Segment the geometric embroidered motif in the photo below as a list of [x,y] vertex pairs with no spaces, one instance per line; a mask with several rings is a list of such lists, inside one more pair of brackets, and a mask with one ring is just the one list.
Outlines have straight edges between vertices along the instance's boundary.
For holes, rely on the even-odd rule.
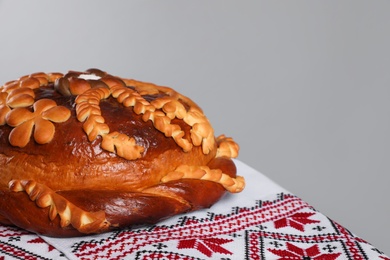
[[99,240],[92,239],[78,242],[72,246],[74,254],[79,257],[85,259],[107,258],[114,259],[123,259],[127,257],[134,259],[289,259],[367,259],[369,255],[380,256],[380,252],[371,251],[367,253],[362,245],[370,247],[368,243],[352,234],[347,230],[318,212],[305,202],[295,196],[287,194],[278,194],[274,200],[260,201],[254,201],[252,207],[233,207],[230,213],[222,214],[216,214],[210,211],[205,218],[198,218],[189,214],[178,218],[177,222],[170,225],[158,224],[153,226],[119,231],[113,235]]
[[62,253],[47,243],[39,237],[26,231],[18,229],[19,228],[0,226],[0,259],[43,259],[41,260],[50,259],[66,259]]
[[[262,200],[248,201],[247,206],[235,206],[228,209],[223,207],[224,212],[217,212],[212,208],[206,210],[202,213],[188,213],[151,226],[142,226],[94,236],[82,237],[72,241],[67,248],[67,256],[73,259],[129,259],[144,260],[148,259],[183,260],[218,259],[228,260],[243,259],[315,259],[319,260],[344,259],[358,260],[363,259],[377,259],[390,260],[387,256],[337,223],[331,220],[294,195],[280,193]],[[63,254],[36,235],[14,228],[0,226],[0,259],[67,259]]]

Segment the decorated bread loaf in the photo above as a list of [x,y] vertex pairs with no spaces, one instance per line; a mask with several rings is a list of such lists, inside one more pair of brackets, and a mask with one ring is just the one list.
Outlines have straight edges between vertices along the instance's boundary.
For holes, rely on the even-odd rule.
[[211,206],[227,192],[239,193],[245,186],[244,178],[236,175],[236,168],[232,159],[238,155],[239,146],[232,139],[223,135],[215,137],[213,129],[203,112],[193,101],[170,88],[110,75],[98,69],[90,69],[84,72],[71,71],[66,74],[56,73],[35,73],[7,83],[0,87],[0,223],[15,226],[47,236],[66,237],[105,232],[134,225],[155,223],[171,216]]

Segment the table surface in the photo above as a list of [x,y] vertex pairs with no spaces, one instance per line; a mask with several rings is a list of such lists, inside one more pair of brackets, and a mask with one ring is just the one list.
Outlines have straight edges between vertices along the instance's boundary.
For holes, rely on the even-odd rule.
[[244,191],[238,194],[228,194],[211,208],[173,217],[158,224],[79,238],[53,238],[38,236],[16,228],[0,226],[0,259],[162,259],[303,259],[307,257],[314,259],[390,259],[377,248],[317,210],[306,202],[286,190],[259,172],[239,160],[235,160],[239,174],[245,177],[247,185]]

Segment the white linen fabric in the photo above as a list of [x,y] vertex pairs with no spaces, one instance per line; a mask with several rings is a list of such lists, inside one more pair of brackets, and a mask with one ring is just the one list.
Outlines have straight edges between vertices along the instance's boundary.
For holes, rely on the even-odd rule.
[[73,238],[53,238],[35,235],[16,228],[0,226],[0,259],[164,259],[310,259],[390,259],[379,250],[316,210],[307,203],[292,194],[259,172],[240,161],[235,159],[239,175],[246,177],[246,188],[240,194],[227,194],[217,203],[210,208],[176,216],[154,225],[133,227],[128,229],[97,235]]

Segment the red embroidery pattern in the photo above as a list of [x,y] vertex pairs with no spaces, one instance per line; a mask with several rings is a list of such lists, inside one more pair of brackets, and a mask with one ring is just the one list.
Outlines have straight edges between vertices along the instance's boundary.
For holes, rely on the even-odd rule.
[[177,253],[169,252],[148,252],[142,251],[138,253],[137,254],[136,259],[149,260],[197,260],[200,258],[197,258],[189,256],[182,255]]
[[[249,207],[234,207],[228,212],[213,212],[213,208],[204,211],[200,214],[196,212],[184,215],[156,225],[142,227],[93,236],[61,241],[62,250],[74,259],[119,259],[152,260],[163,259],[167,260],[234,259],[315,259],[319,260],[346,259],[352,260],[367,259],[377,259],[390,260],[387,256],[362,239],[356,236],[340,225],[318,212],[309,205],[295,196],[283,194],[273,196],[272,200],[262,200],[247,202]],[[45,243],[43,239],[35,235],[13,228],[0,226],[0,260],[12,257],[20,259],[66,259],[63,254],[53,247]]]
[[[285,195],[283,199],[262,207],[258,206],[250,208],[236,208],[236,214],[219,215],[215,218],[203,219],[195,221],[184,217],[184,221],[173,226],[157,226],[153,228],[119,232],[115,237],[110,237],[102,241],[90,240],[92,241],[82,241],[81,243],[74,245],[74,251],[77,256],[84,259],[92,259],[94,255],[103,255],[110,258],[120,259],[148,245],[174,240],[178,241],[194,239],[195,238],[203,240],[216,237],[222,235],[232,234],[260,224],[265,222],[272,221],[289,216],[301,209],[310,207],[307,203],[294,196]],[[104,246],[96,246],[102,244]]]
[[177,248],[180,249],[189,249],[191,248],[196,249],[205,255],[209,257],[210,257],[214,254],[212,253],[219,253],[229,255],[233,254],[232,253],[220,245],[233,241],[233,239],[209,238],[211,239],[196,239],[180,240]]
[[332,253],[324,254],[320,252],[318,245],[314,245],[306,249],[298,247],[288,242],[286,244],[287,250],[268,249],[272,252],[272,253],[281,257],[277,259],[284,260],[300,260],[304,259],[319,260],[332,260],[337,259],[337,257],[342,253]]
[[132,258],[137,259],[254,259],[349,259],[366,259],[373,255],[377,256],[383,254],[379,251],[374,251],[373,247],[363,240],[355,236],[338,224],[332,221],[295,196],[280,194],[275,200],[263,201],[255,201],[252,207],[234,207],[230,214],[216,214],[210,211],[205,218],[188,215],[179,218],[174,225],[165,225],[161,224],[150,227],[121,231],[106,238],[81,241],[73,245],[73,253],[81,259],[105,258],[116,259]]
[[309,224],[315,223],[319,223],[321,221],[316,220],[312,220],[308,218],[315,214],[316,213],[310,212],[299,212],[301,213],[296,213],[292,215],[274,222],[276,230],[277,229],[289,226],[298,230],[302,232],[304,232],[304,225]]
[[[249,253],[249,259],[260,259],[260,248],[266,248],[267,244],[273,246],[267,248],[268,251],[279,256],[283,256],[281,259],[288,259],[283,257],[287,257],[286,252],[291,255],[298,248],[297,244],[308,245],[322,245],[321,249],[329,253],[333,253],[337,250],[341,253],[331,254],[332,257],[338,256],[342,253],[347,253],[340,259],[349,259],[354,260],[367,259],[367,253],[362,249],[361,244],[369,245],[368,243],[359,237],[356,237],[343,227],[335,222],[329,220],[329,225],[334,228],[333,233],[326,233],[315,235],[308,235],[304,236],[296,234],[283,233],[267,232],[262,231],[258,232],[249,232],[249,243],[252,249]],[[316,255],[325,255],[325,253],[318,252]],[[320,248],[315,246],[315,248],[311,248],[311,250],[316,250]],[[287,249],[280,250],[277,248],[283,248],[283,247]],[[329,259],[327,258],[323,258],[316,256],[320,259]],[[284,241],[289,241],[284,244],[282,242]],[[315,251],[307,251],[311,253]],[[295,258],[287,258],[290,259],[297,259]]]
[[[65,259],[61,252],[60,252],[53,247],[49,245],[42,239],[31,233],[16,228],[1,226],[0,224],[0,259],[18,259],[35,260],[39,259],[43,260],[56,259]],[[35,241],[41,241],[38,246],[37,246]]]
[[31,240],[30,240],[26,243],[35,244],[43,244],[48,246],[48,252],[50,252],[56,249],[51,245],[47,244],[41,237],[36,237],[38,238],[35,238]]

